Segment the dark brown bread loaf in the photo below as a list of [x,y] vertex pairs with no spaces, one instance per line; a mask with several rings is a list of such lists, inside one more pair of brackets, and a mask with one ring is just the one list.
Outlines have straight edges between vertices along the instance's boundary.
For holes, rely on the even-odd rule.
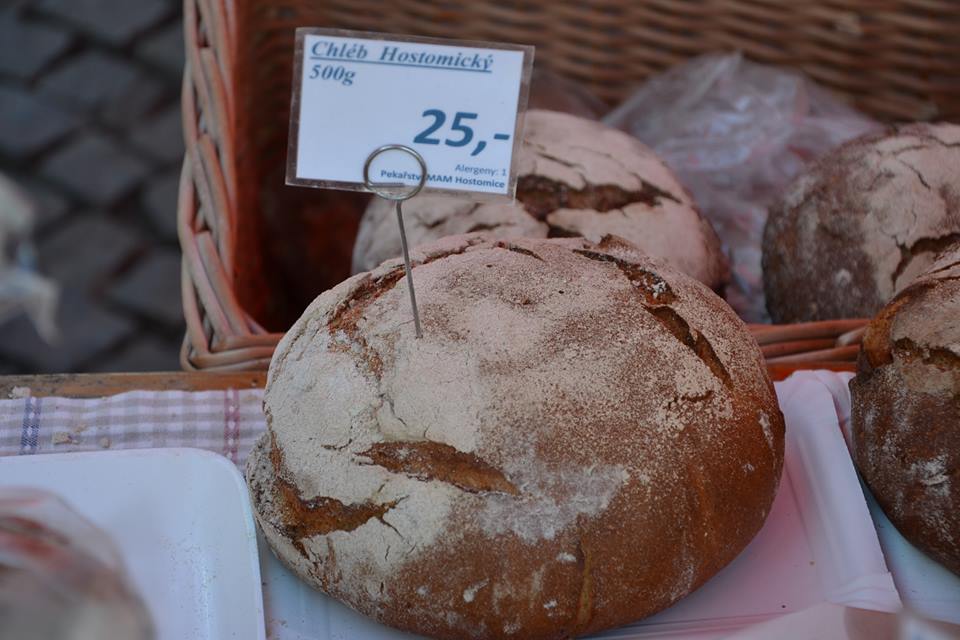
[[594,245],[582,239],[490,241],[462,235],[419,247],[412,258],[425,336],[415,339],[402,265],[392,260],[321,295],[283,339],[272,363],[264,402],[269,430],[251,455],[247,473],[259,522],[275,553],[308,583],[385,624],[442,639],[562,639],[621,625],[665,608],[694,589],[732,560],[760,529],[774,497],[782,467],[784,426],[761,353],[741,320],[708,288],[613,237]]
[[854,455],[857,465],[885,513],[905,537],[954,572],[960,574],[960,246],[942,256],[929,271],[891,301],[869,325],[858,364],[858,374],[850,383],[853,401],[852,414]]
[[[655,153],[628,134],[594,121],[551,111],[531,110],[526,115],[524,141],[517,158],[518,185],[516,202],[481,202],[435,194],[421,195],[404,204],[406,234],[412,246],[447,236],[482,231],[492,238],[501,239],[516,237],[583,237],[595,242],[610,234],[623,237],[651,256],[662,258],[681,271],[719,292],[729,278],[729,267],[715,231],[697,210],[690,195]],[[362,219],[353,254],[353,272],[366,271],[401,254],[400,237],[392,203],[377,198],[369,205]]]
[[784,323],[847,317],[871,317],[896,294],[926,270],[939,252],[960,239],[960,126],[948,124],[916,124],[861,137],[838,148],[800,176],[789,187],[780,202],[771,208],[763,239],[764,283],[768,309],[774,322]]

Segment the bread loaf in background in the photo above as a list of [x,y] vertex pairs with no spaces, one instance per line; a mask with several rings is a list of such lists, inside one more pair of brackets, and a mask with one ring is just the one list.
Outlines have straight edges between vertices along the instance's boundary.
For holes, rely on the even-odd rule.
[[761,528],[775,495],[783,463],[784,424],[760,351],[744,324],[723,301],[703,285],[617,238],[489,241],[474,235],[447,238],[418,248],[412,256],[424,336],[415,339],[402,263],[395,260],[353,277],[318,298],[280,343],[271,366],[265,397],[268,432],[256,445],[246,469],[257,518],[273,551],[306,582],[383,623],[434,638],[560,640],[619,626],[655,613],[691,592],[731,561]]
[[783,323],[840,318],[870,317],[928,267],[938,253],[960,239],[960,126],[949,124],[914,124],[858,138],[839,147],[797,178],[778,203],[771,208],[763,239],[764,284],[768,309],[774,322]]
[[960,244],[936,261],[930,270],[892,300],[869,325],[859,359],[857,376],[851,381],[854,458],[859,469],[884,512],[907,539],[954,572],[960,575]]
[[[516,160],[518,179],[516,202],[495,201],[483,203],[447,195],[423,194],[403,205],[406,232],[411,246],[446,236],[475,232],[486,232],[491,238],[581,236],[595,242],[609,234],[620,235],[651,256],[665,258],[670,264],[714,289],[719,291],[729,278],[729,267],[715,232],[697,210],[688,192],[679,183],[672,173],[652,151],[627,134],[591,120],[553,111],[531,110],[526,114],[524,140]],[[378,199],[371,202],[361,222],[353,256],[353,272],[366,271],[401,254],[399,230],[391,203]]]

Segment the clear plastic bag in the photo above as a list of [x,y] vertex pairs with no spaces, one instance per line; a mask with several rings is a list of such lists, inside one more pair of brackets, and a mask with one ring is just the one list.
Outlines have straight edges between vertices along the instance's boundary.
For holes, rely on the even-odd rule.
[[58,497],[45,491],[23,488],[1,488],[0,493],[0,637],[24,640],[153,640],[154,631],[147,609],[129,584],[120,556],[107,535],[74,511]]
[[761,242],[768,206],[805,165],[843,142],[880,126],[798,72],[757,64],[744,59],[740,54],[708,54],[691,60],[649,80],[603,121],[629,132],[656,151],[692,193],[698,205],[716,229],[731,260],[733,281],[727,290],[727,300],[744,319],[751,322],[769,322],[764,300],[761,266]]
[[57,340],[58,334],[55,319],[59,290],[54,282],[39,275],[36,271],[35,253],[30,238],[35,216],[34,205],[26,195],[11,181],[0,174],[0,324],[17,313],[24,312],[30,317],[41,337],[51,344]]

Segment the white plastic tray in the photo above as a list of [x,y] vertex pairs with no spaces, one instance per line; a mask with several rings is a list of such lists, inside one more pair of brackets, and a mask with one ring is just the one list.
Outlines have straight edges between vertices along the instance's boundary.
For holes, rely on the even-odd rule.
[[113,536],[134,583],[150,611],[160,640],[263,640],[265,636],[262,595],[254,525],[246,486],[235,466],[222,456],[195,449],[157,449],[85,453],[51,454],[0,458],[0,486],[32,486],[58,493],[79,512]]
[[[901,603],[886,565],[854,470],[841,434],[832,396],[822,383],[811,376],[799,376],[776,386],[787,422],[786,466],[778,494],[764,528],[739,557],[704,586],[669,609],[643,621],[594,637],[621,640],[661,638],[706,640],[724,637],[750,625],[827,602],[881,611],[897,611]],[[380,626],[304,585],[275,559],[265,544],[261,544],[261,563],[271,636],[279,640],[400,640],[414,637]]]

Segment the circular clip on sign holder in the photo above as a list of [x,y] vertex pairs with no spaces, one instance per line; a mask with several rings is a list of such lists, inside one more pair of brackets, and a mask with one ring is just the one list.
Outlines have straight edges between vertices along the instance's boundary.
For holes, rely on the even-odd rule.
[[[399,227],[403,259],[414,321],[416,338],[422,338],[422,332],[412,276],[412,270],[402,213],[402,203],[418,194],[425,185],[427,178],[427,169],[425,160],[418,152],[409,146],[398,144],[388,144],[377,148],[368,156],[363,168],[363,177],[364,185],[369,191],[386,200],[394,202],[397,219]],[[369,175],[371,165],[378,156],[389,151],[400,151],[412,156],[419,166],[420,176],[417,184],[404,190],[408,186],[401,183],[376,183],[372,182]]]

